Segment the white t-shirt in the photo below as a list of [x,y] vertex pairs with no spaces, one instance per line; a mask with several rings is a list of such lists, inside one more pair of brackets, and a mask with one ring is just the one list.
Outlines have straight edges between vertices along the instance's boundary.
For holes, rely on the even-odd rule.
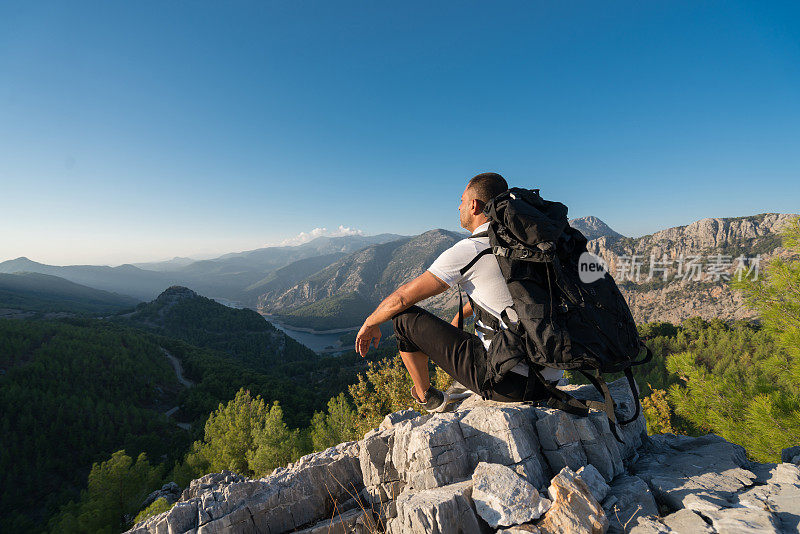
[[[460,270],[472,260],[476,255],[489,246],[488,237],[475,238],[471,237],[462,240],[443,252],[427,270],[450,287],[460,284],[462,288],[476,304],[499,320],[501,328],[508,328],[500,318],[503,310],[512,305],[513,301],[494,255],[489,254],[477,261],[469,271],[462,276]],[[563,375],[562,370],[546,368],[541,371],[544,378],[551,381],[559,380]],[[528,376],[528,363],[520,363],[510,371]],[[476,334],[488,350],[491,341],[485,338],[483,333],[476,330]],[[473,235],[488,230],[488,222],[474,229]],[[478,320],[477,324],[488,327]]]

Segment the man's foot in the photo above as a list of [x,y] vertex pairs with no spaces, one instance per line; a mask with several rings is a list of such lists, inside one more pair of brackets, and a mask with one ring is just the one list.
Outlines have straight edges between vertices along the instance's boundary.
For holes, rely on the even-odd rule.
[[412,398],[425,409],[430,412],[442,412],[447,409],[448,401],[448,397],[447,393],[441,391],[431,385],[425,393],[425,397],[421,400],[419,396],[416,393],[415,386],[412,386],[411,393]]

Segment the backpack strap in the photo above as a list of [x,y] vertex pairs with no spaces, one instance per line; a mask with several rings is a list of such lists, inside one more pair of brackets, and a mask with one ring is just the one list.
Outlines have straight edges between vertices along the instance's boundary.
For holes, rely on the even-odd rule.
[[[479,259],[488,254],[492,253],[492,248],[488,247],[480,252],[474,257],[463,267],[459,271],[462,276],[474,266]],[[463,298],[460,284],[458,290],[459,294],[458,329],[463,330],[464,317],[463,316]],[[469,237],[473,238],[488,237],[488,230],[471,236]],[[470,298],[470,302],[474,307],[474,304]]]
[[640,365],[647,363],[651,360],[653,355],[651,350],[643,343],[641,344],[646,351],[646,355],[639,360],[634,361],[630,364],[631,366]]
[[634,399],[635,401],[635,410],[633,416],[630,418],[625,420],[619,421],[619,424],[627,424],[635,420],[639,416],[640,410],[640,404],[638,392],[632,373],[631,368],[627,367],[624,371],[626,377]]
[[[614,409],[615,405],[607,385],[601,377],[592,375],[583,371],[580,371],[594,386],[603,396],[604,401],[580,400],[559,389],[554,385],[545,380],[540,371],[533,365],[529,365],[529,374],[523,398],[527,397],[536,381],[547,391],[549,398],[546,403],[549,407],[561,410],[571,414],[584,417],[589,415],[589,409],[596,409],[604,412],[609,420],[609,427],[617,442],[624,443],[617,432],[617,424],[625,424],[633,420],[617,423]],[[638,401],[637,404],[637,413],[634,418],[638,417]]]
[[624,372],[626,378],[633,397],[635,401],[635,410],[633,416],[630,418],[625,420],[619,421],[619,424],[627,424],[635,420],[639,415],[641,409],[638,389],[632,374],[631,366],[638,365],[647,363],[651,360],[653,355],[651,350],[643,342],[642,346],[646,351],[646,355],[639,360],[632,362],[630,366],[625,369]]
[[[468,295],[468,299],[474,314],[476,321],[474,326],[476,330],[482,333],[490,339],[500,330],[500,321],[484,309],[476,304]],[[460,284],[458,287],[459,298],[458,325],[459,330],[463,330],[464,321],[463,310],[463,296]],[[477,322],[478,320],[486,326],[480,326]]]
[[480,252],[468,263],[463,267],[459,271],[462,276],[471,268],[472,268],[477,261],[484,256],[492,253],[492,248],[488,247]]

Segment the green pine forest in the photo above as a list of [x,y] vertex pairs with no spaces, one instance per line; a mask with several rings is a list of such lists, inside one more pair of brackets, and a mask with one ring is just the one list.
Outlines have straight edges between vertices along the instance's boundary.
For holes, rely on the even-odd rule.
[[[142,509],[146,495],[173,480],[183,487],[200,475],[225,469],[259,477],[310,452],[360,437],[387,413],[410,406],[410,380],[390,340],[365,361],[352,352],[336,356],[320,357],[297,345],[279,346],[274,328],[253,313],[208,305],[207,300],[191,299],[164,315],[150,302],[102,320],[84,314],[58,319],[30,318],[0,319],[0,498],[9,512],[0,517],[0,532],[121,532],[141,519],[170,508],[163,498]],[[758,280],[730,281],[759,319],[729,323],[692,318],[678,325],[651,322],[638,328],[655,355],[651,362],[635,370],[649,433],[670,432],[697,436],[711,432],[744,446],[753,461],[780,462],[780,449],[800,443],[800,223],[796,220],[781,236],[789,253],[765,266]],[[181,386],[163,350],[178,358],[192,387]],[[432,368],[435,384],[445,388],[449,377]],[[168,417],[164,412],[179,407]]]

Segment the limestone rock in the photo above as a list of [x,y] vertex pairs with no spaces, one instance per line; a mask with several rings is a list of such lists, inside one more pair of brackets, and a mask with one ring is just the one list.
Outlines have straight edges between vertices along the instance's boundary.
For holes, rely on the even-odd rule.
[[540,497],[538,490],[512,470],[504,465],[481,462],[476,468],[472,476],[473,489],[472,496],[478,514],[492,527],[517,525],[537,519],[550,507],[550,501]]
[[637,524],[626,531],[632,534],[662,534],[673,533],[677,534],[681,533],[690,534],[714,534],[716,531],[697,513],[691,510],[686,509],[682,509],[661,519],[647,517],[641,519]]
[[391,534],[470,534],[482,532],[473,508],[472,499],[472,481],[468,480],[436,488],[405,493],[398,498],[396,504],[397,516],[389,521],[387,532]]
[[[335,528],[370,530],[370,521],[394,525],[394,532],[433,529],[450,532],[475,532],[488,527],[476,514],[470,480],[480,463],[492,464],[530,492],[531,498],[540,497],[537,506],[545,506],[538,492],[547,489],[551,476],[569,465],[572,473],[583,468],[582,475],[570,484],[601,498],[604,485],[624,473],[626,463],[633,464],[643,441],[644,417],[620,429],[623,445],[614,440],[605,415],[597,411],[584,418],[523,403],[496,403],[473,396],[461,403],[454,412],[422,415],[409,410],[388,415],[379,427],[367,433],[361,441],[341,444],[326,451],[309,455],[261,480],[251,480],[228,472],[208,475],[192,482],[173,509],[143,522],[131,530],[138,534],[168,532],[269,532],[274,534],[302,529],[312,532],[334,522]],[[561,515],[555,514],[544,525],[574,526],[571,521],[602,525],[603,512],[580,494],[568,497],[563,489]],[[625,379],[609,384],[621,413],[631,413],[631,397]],[[571,393],[581,398],[596,398],[593,386],[568,386]],[[534,530],[531,516],[512,528]],[[460,520],[447,527],[448,515],[459,514]],[[511,506],[515,503],[496,501],[498,505]],[[763,480],[772,476],[764,470]]]
[[470,473],[481,462],[497,463],[510,467],[529,482],[538,488],[544,487],[549,477],[546,463],[540,452],[539,441],[535,428],[536,412],[531,406],[507,402],[505,406],[480,406],[467,410],[458,410],[462,415],[458,421],[469,455]]
[[389,430],[393,428],[401,422],[419,417],[420,413],[414,410],[408,409],[388,414],[383,420],[380,425],[380,430]]
[[775,517],[768,510],[757,510],[749,508],[725,508],[715,511],[709,511],[699,512],[700,515],[711,522],[711,525],[715,532],[734,532],[744,534],[778,534],[781,532],[778,527]]
[[358,444],[359,448],[359,461],[366,493],[370,502],[384,502],[395,498],[397,488],[392,485],[399,480],[397,472],[392,465],[389,442],[393,435],[390,429],[380,431],[376,430],[368,432]]
[[169,511],[147,519],[129,531],[135,534],[194,531],[206,534],[220,532],[287,532],[331,517],[334,507],[349,500],[351,494],[357,495],[363,486],[358,457],[358,447],[355,441],[338,445],[322,452],[306,456],[284,468],[276,469],[272,475],[259,480],[251,480],[230,473],[212,474],[193,481],[183,493],[180,501]]
[[592,495],[598,502],[602,502],[605,498],[610,488],[596,468],[593,465],[589,464],[577,470],[576,474],[586,485],[589,489]]
[[784,463],[776,466],[771,469],[764,485],[757,485],[737,495],[736,503],[743,507],[758,510],[768,510],[773,513],[783,532],[800,532],[800,468],[793,464]]
[[783,449],[781,453],[781,461],[784,463],[791,463],[796,464],[800,463],[800,446],[794,446],[787,448]]
[[[370,511],[357,508],[342,513],[334,515],[334,517],[323,520],[311,527],[296,532],[296,534],[366,534],[373,531],[368,529],[375,526],[375,522],[371,515]],[[365,520],[368,524],[364,526],[365,516],[370,518]]]
[[568,532],[576,534],[603,534],[609,526],[604,510],[592,495],[590,490],[583,480],[577,476],[575,472],[566,467],[552,479],[548,492],[552,502],[551,508],[537,525],[542,533],[557,534]]
[[179,486],[174,482],[170,482],[164,485],[163,485],[161,489],[155,491],[148,495],[140,506],[140,509],[144,509],[158,499],[164,498],[168,504],[173,504],[180,498],[181,492]]
[[609,488],[607,497],[601,502],[609,520],[609,534],[628,532],[645,517],[658,515],[658,509],[652,493],[647,485],[640,477],[624,475],[614,479]]
[[715,435],[693,438],[665,434],[652,437],[641,457],[632,467],[632,472],[646,482],[653,492],[656,500],[675,510],[688,507],[699,509],[720,507],[714,504],[715,500],[728,501],[739,491],[755,482],[756,475],[744,467],[749,465],[743,447],[729,443]]
[[539,534],[541,533],[540,529],[536,526],[532,524],[522,524],[503,529],[497,530],[495,534]]
[[458,416],[453,413],[443,413],[423,420],[420,425],[418,420],[410,420],[400,423],[395,430],[391,458],[392,464],[397,471],[400,479],[410,489],[416,490],[435,488],[469,477],[469,456],[466,443],[458,422]]

